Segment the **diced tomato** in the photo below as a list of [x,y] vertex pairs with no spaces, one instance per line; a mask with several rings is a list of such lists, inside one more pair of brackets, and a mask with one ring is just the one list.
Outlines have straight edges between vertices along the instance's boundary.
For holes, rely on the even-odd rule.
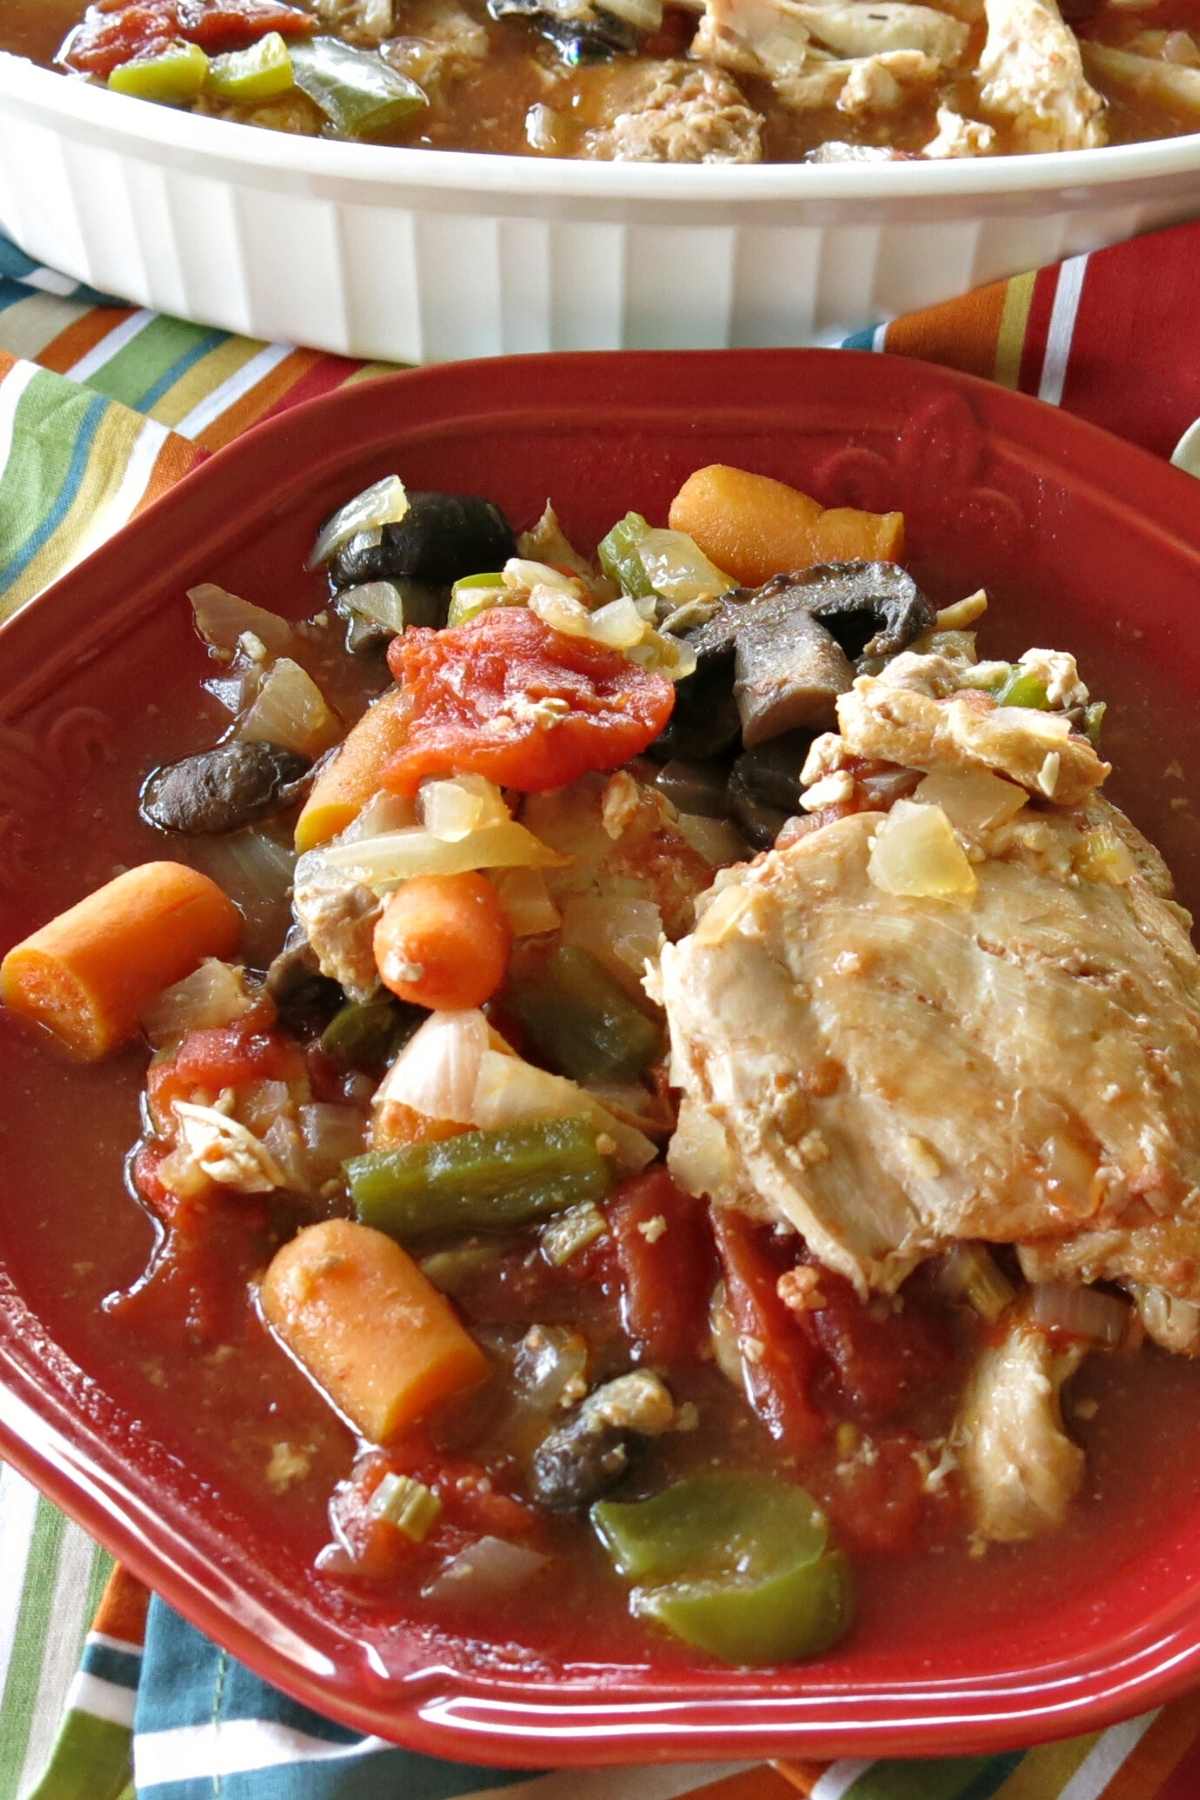
[[61,48],[59,59],[76,69],[105,79],[120,64],[157,53],[174,40],[187,39],[213,54],[247,45],[274,31],[286,36],[309,35],[316,25],[312,15],[273,0],[97,0]]
[[870,1440],[869,1455],[860,1453],[846,1458],[839,1466],[830,1489],[828,1504],[839,1540],[851,1552],[884,1554],[913,1548],[925,1509],[924,1472],[913,1453],[921,1448],[917,1437],[901,1433]]
[[705,1205],[679,1190],[666,1168],[660,1165],[624,1183],[606,1209],[621,1275],[623,1325],[645,1361],[662,1367],[698,1359],[707,1336],[707,1310],[714,1279],[715,1258]]
[[301,1079],[305,1073],[305,1061],[299,1047],[281,1033],[252,1022],[249,1017],[229,1027],[196,1030],[184,1038],[174,1058],[151,1066],[147,1079],[147,1090],[152,1116],[165,1131],[171,1127],[170,1109],[173,1099],[185,1099],[197,1090],[214,1092],[249,1081]]
[[[665,727],[674,705],[674,690],[666,679],[595,643],[557,632],[526,608],[492,608],[464,625],[440,631],[411,627],[393,640],[387,656],[393,675],[402,684],[411,706],[408,742],[383,771],[386,787],[410,794],[425,776],[451,772],[473,772],[525,792],[562,786],[590,771],[617,768],[645,749]],[[563,703],[560,709],[540,707],[545,700]]]
[[825,1434],[825,1421],[812,1395],[820,1357],[813,1341],[796,1315],[781,1301],[775,1288],[784,1264],[769,1234],[734,1209],[713,1207],[712,1221],[726,1286],[726,1301],[741,1345],[748,1393],[752,1406],[773,1437],[791,1452],[812,1448]]
[[640,50],[643,54],[656,58],[674,58],[684,56],[696,30],[696,15],[682,8],[669,6],[664,9],[660,29],[641,40]]
[[888,1300],[863,1303],[845,1278],[822,1267],[816,1292],[823,1304],[811,1308],[804,1317],[831,1366],[841,1395],[855,1413],[866,1420],[885,1421],[928,1387],[943,1381],[955,1352],[947,1325],[916,1299],[905,1299],[902,1310],[892,1310]]
[[[470,1460],[454,1457],[433,1448],[420,1437],[382,1453],[384,1470],[412,1476],[430,1488],[442,1502],[444,1523],[477,1536],[492,1535],[511,1539],[537,1535],[541,1526],[535,1511],[502,1489],[503,1475]],[[373,1486],[382,1478],[382,1472],[373,1477]]]

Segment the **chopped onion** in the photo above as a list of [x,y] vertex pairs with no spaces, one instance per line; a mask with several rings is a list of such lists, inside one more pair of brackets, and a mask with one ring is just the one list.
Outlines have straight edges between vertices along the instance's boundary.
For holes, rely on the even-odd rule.
[[875,837],[868,861],[868,877],[875,886],[892,895],[922,898],[965,898],[974,893],[977,885],[976,875],[942,807],[899,799],[888,814]]
[[651,900],[629,896],[606,898],[589,895],[574,895],[567,900],[563,915],[563,943],[585,949],[629,988],[639,993],[645,963],[657,957],[664,941],[662,916],[657,905]]
[[399,522],[408,511],[408,499],[403,485],[398,476],[390,475],[374,483],[340,508],[327,520],[318,535],[306,564],[310,570],[329,561],[339,549],[360,531],[378,529],[386,524]]
[[275,613],[257,606],[214,584],[204,583],[188,590],[196,627],[201,637],[213,648],[232,654],[237,650],[243,633],[250,632],[275,654],[284,653],[293,643],[293,631],[289,622]]
[[253,703],[236,728],[236,734],[244,740],[268,742],[313,759],[341,739],[343,733],[342,723],[326,702],[318,686],[303,667],[288,657],[280,657],[272,666]]
[[1161,1288],[1130,1282],[1129,1288],[1146,1331],[1160,1345],[1176,1354],[1195,1355],[1200,1344],[1200,1304],[1171,1295]]
[[539,586],[530,591],[528,608],[548,626],[564,635],[587,638],[592,638],[592,616],[587,607],[570,594],[548,586]]
[[[531,1327],[518,1346],[513,1365],[513,1377],[525,1400],[537,1411],[550,1415],[558,1407],[580,1397],[585,1389],[589,1357],[587,1342],[579,1333],[561,1325],[537,1325]],[[592,1207],[601,1221],[601,1231],[605,1228],[602,1216]]]
[[489,1024],[481,1011],[467,1010],[432,1012],[402,1050],[375,1094],[376,1108],[390,1102],[402,1104],[429,1118],[465,1124],[475,1124],[474,1100],[482,1058],[489,1044]]
[[715,868],[729,867],[745,860],[748,853],[745,841],[735,827],[728,820],[681,812],[675,821],[677,829],[688,845]]
[[663,14],[662,0],[605,0],[605,10],[624,20],[640,32],[653,33],[661,29]]
[[338,595],[338,605],[397,634],[405,629],[403,592],[398,584],[385,580],[379,580],[344,590]]
[[201,685],[229,714],[235,716],[242,712],[252,701],[262,680],[261,667],[219,677],[214,677],[204,681]]
[[422,1590],[422,1597],[435,1600],[439,1607],[484,1604],[525,1584],[547,1566],[549,1560],[545,1555],[502,1539],[488,1536],[476,1541],[450,1560]]
[[313,1190],[308,1155],[296,1120],[288,1114],[280,1114],[272,1122],[264,1134],[263,1141],[282,1174],[284,1188],[300,1194],[308,1194]]
[[1130,1308],[1125,1300],[1092,1287],[1054,1282],[1033,1284],[1030,1316],[1033,1322],[1043,1328],[1079,1338],[1101,1348],[1114,1348],[1124,1340],[1130,1317]]
[[1109,823],[1104,823],[1085,834],[1071,860],[1076,873],[1088,880],[1116,886],[1129,882],[1136,873],[1136,863],[1127,845]]
[[735,584],[708,559],[688,534],[670,529],[654,528],[649,531],[635,547],[648,581],[656,593],[677,606],[687,601],[717,595],[727,591]]
[[482,826],[509,822],[511,815],[498,786],[479,774],[466,774],[451,779],[425,781],[418,792],[418,813],[423,825],[435,837],[451,843],[460,842]]
[[550,896],[543,870],[531,868],[511,868],[497,871],[491,876],[513,936],[519,938],[539,935],[557,929],[561,922],[561,914]]
[[254,1005],[257,997],[247,989],[244,969],[209,957],[191,974],[160,993],[142,1013],[141,1024],[151,1045],[157,1049],[173,1044],[190,1031],[222,1027],[241,1016]]
[[539,588],[556,590],[577,600],[582,588],[579,580],[546,563],[518,557],[509,559],[505,564],[502,573],[505,585],[510,589],[522,589],[533,590]]
[[335,840],[340,844],[347,844],[407,828],[415,822],[415,806],[410,798],[381,790],[367,804],[352,822]]
[[[924,776],[916,787],[913,798],[917,803],[939,805],[955,829],[973,837],[1007,823],[1027,804],[1028,795],[1024,789],[983,769],[942,768]],[[869,777],[877,782],[883,777]]]
[[675,1124],[675,1108],[668,1097],[637,1082],[623,1083],[587,1082],[584,1090],[623,1122],[652,1137],[664,1137],[670,1134]]
[[622,1122],[575,1083],[535,1067],[518,1057],[487,1049],[481,1057],[472,1110],[474,1123],[481,1129],[498,1130],[546,1118],[582,1116],[595,1124],[598,1134],[611,1138],[619,1167],[629,1172],[638,1172],[656,1157],[656,1147],[645,1135]]
[[543,1227],[539,1241],[542,1253],[553,1266],[563,1266],[582,1250],[605,1234],[607,1230],[607,1222],[603,1214],[593,1202],[587,1201],[572,1207],[556,1215]]
[[607,647],[618,650],[626,650],[640,643],[645,635],[646,623],[632,599],[623,595],[592,612],[589,619],[589,635],[596,641]]
[[434,836],[430,831],[417,827],[388,832],[362,840],[339,842],[322,850],[308,852],[297,867],[297,881],[312,879],[319,872],[328,872],[372,888],[377,893],[387,893],[415,875],[452,874],[477,869],[520,866],[541,867],[561,866],[562,858],[517,822],[510,820],[506,823],[485,825],[454,844]]
[[708,1111],[685,1095],[680,1106],[677,1126],[668,1146],[668,1166],[673,1177],[686,1192],[699,1196],[715,1197],[729,1191],[733,1186],[735,1172],[730,1149],[721,1126]]
[[264,831],[246,828],[236,832],[211,837],[196,847],[196,855],[204,863],[207,873],[245,909],[261,906],[275,906],[288,898],[297,862],[294,850]]
[[238,1088],[237,1111],[242,1123],[257,1135],[263,1136],[272,1124],[290,1105],[290,1091],[287,1082],[272,1080],[263,1080],[249,1083]]
[[964,1298],[988,1323],[995,1323],[1015,1297],[1015,1290],[986,1248],[979,1243],[961,1242],[951,1247],[942,1258],[938,1272],[938,1286],[952,1299]]
[[337,1178],[343,1162],[363,1152],[366,1122],[361,1111],[351,1106],[327,1103],[315,1103],[299,1107],[299,1127],[315,1178],[320,1183]]

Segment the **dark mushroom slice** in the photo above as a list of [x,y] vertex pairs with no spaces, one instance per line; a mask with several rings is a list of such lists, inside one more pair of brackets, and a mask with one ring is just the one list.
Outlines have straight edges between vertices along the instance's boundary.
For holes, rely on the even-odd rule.
[[[410,492],[408,509],[400,521],[383,525],[378,531],[358,533],[333,557],[329,574],[335,591],[379,580],[423,582],[444,589],[460,577],[498,568],[517,553],[513,530],[498,505],[478,496],[426,491]],[[445,599],[439,617],[430,620],[406,619],[407,623],[445,623]]]
[[770,599],[758,598],[748,611],[737,638],[733,692],[741,723],[743,744],[748,749],[796,728],[826,729],[835,725],[835,700],[852,686],[855,671],[845,652],[825,628],[804,606],[796,603],[795,590],[788,587]]
[[776,737],[743,753],[734,763],[731,778],[736,777],[744,795],[764,805],[793,815],[798,808],[804,788],[801,779],[801,771],[814,738],[810,731],[797,731]]
[[729,808],[727,791],[730,769],[726,761],[692,761],[676,757],[665,764],[655,776],[655,786],[681,813],[719,819],[728,818]]
[[298,1032],[322,1030],[345,1004],[345,995],[337,982],[321,974],[317,957],[309,942],[302,926],[294,925],[289,931],[282,947],[268,966],[265,978],[266,991],[275,1004],[279,1019],[287,1027]]
[[533,1500],[550,1510],[564,1512],[581,1509],[610,1490],[622,1479],[648,1439],[659,1435],[673,1424],[675,1410],[671,1395],[659,1377],[648,1371],[635,1370],[605,1383],[591,1393],[568,1422],[542,1440],[531,1461],[529,1484]]
[[753,793],[735,763],[728,785],[729,813],[733,821],[751,846],[756,850],[771,849],[781,829],[795,809],[783,809],[772,805]]
[[793,573],[776,576],[757,591],[753,598],[758,605],[771,604],[786,595],[820,621],[851,660],[864,656],[890,658],[935,624],[936,610],[904,567],[894,563],[854,561],[816,565]]
[[638,45],[638,33],[631,24],[588,0],[488,0],[488,12],[496,20],[517,16],[526,18],[540,34],[554,44],[563,60],[571,65],[609,59],[617,54],[635,51]]
[[292,751],[267,742],[234,740],[154,769],[146,779],[140,795],[140,812],[147,822],[163,829],[197,835],[229,832],[297,802],[310,767],[309,760]]
[[741,724],[732,689],[732,661],[731,657],[707,667],[698,666],[694,674],[676,684],[674,709],[666,728],[647,753],[657,760],[666,762],[675,759],[699,761],[719,756],[731,750],[738,742]]

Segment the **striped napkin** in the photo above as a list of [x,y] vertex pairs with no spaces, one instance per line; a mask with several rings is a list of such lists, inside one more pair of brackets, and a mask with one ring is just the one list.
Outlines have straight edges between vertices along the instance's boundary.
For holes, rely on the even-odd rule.
[[[0,1800],[200,1800],[483,1800],[667,1800],[686,1793],[714,1800],[1132,1800],[1197,1800],[1200,1795],[1200,1694],[1105,1731],[1034,1750],[936,1761],[651,1768],[562,1773],[491,1771],[433,1761],[357,1736],[270,1689],[155,1599],[6,1467],[0,1471]],[[37,265],[0,238],[0,621],[15,611],[208,455],[259,420],[384,367],[239,337],[123,306]],[[847,339],[847,346],[923,357],[1059,403],[1200,475],[1200,352],[1194,322],[1200,226],[1186,226],[1011,280]]]

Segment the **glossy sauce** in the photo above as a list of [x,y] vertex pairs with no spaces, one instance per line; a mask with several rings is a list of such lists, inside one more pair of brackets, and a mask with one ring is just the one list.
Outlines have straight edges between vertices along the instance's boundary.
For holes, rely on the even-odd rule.
[[[417,147],[532,154],[525,121],[532,105],[545,105],[561,118],[562,141],[557,154],[575,155],[584,130],[612,116],[610,93],[614,67],[631,66],[631,59],[568,68],[550,45],[520,18],[492,21],[481,0],[462,0],[463,8],[487,31],[487,62],[473,66],[469,78],[449,83],[428,110],[389,140]],[[938,94],[971,118],[980,116],[976,83],[966,75],[948,88],[918,92],[897,109],[851,118],[835,109],[792,111],[780,104],[769,83],[749,77],[736,78],[748,102],[765,117],[764,160],[795,161],[827,141],[916,152],[933,138]],[[79,0],[6,0],[0,20],[0,47],[52,66],[61,43],[84,12]],[[1086,1],[1063,9],[1083,36],[1120,48],[1143,32],[1195,29],[1197,20],[1193,0],[1163,0],[1132,12],[1114,5],[1094,7]],[[1098,79],[1093,84],[1107,101],[1106,141],[1116,144],[1187,134],[1200,128],[1200,115],[1132,95]],[[684,56],[696,22],[693,12],[667,11],[662,30],[644,44],[645,53],[658,57]],[[966,59],[973,65],[984,42],[984,25],[974,25]],[[1004,120],[995,120],[1000,151],[1013,148]],[[956,17],[954,5],[926,2]]]

